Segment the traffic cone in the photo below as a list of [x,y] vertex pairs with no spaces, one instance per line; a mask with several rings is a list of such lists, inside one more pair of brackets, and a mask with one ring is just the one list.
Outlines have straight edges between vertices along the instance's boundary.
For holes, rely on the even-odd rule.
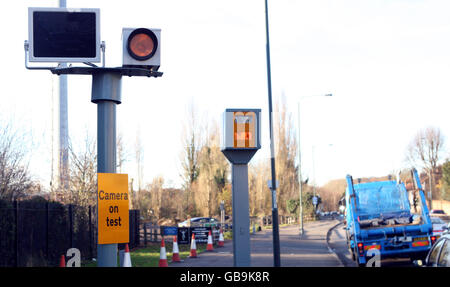
[[161,245],[160,258],[159,263],[159,267],[168,267],[167,257],[166,254],[166,250],[164,240],[164,238],[162,238]]
[[220,228],[220,232],[219,236],[218,247],[223,247],[224,245],[224,239],[223,232],[222,228]]
[[196,246],[195,237],[195,233],[193,233],[192,236],[191,243],[190,258],[197,258]]
[[211,230],[210,230],[208,235],[207,250],[208,251],[213,251],[213,246],[212,237]]
[[177,241],[177,237],[175,234],[173,241],[173,247],[172,262],[181,262],[179,255],[179,250]]
[[60,260],[59,267],[66,267],[65,258],[65,256],[63,255],[61,255]]
[[125,247],[125,249],[123,261],[123,266],[121,267],[132,267],[130,253],[128,244],[126,244]]

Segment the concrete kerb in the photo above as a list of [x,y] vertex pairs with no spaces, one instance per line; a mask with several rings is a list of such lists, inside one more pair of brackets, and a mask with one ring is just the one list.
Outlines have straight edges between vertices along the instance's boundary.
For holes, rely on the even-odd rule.
[[326,236],[326,241],[329,252],[333,254],[336,258],[340,264],[341,266],[338,267],[345,267],[345,265],[341,260],[335,251],[330,246],[329,242],[331,234],[332,231],[340,225],[344,223],[342,222],[338,222],[338,223],[329,229]]

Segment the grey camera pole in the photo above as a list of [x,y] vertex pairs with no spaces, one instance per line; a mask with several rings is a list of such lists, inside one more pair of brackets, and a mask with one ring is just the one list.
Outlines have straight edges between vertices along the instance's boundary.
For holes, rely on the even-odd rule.
[[222,152],[232,165],[232,201],[233,245],[233,255],[234,267],[251,267],[250,256],[250,229],[249,206],[248,173],[248,163],[257,150],[222,150]]
[[[250,229],[249,206],[248,169],[248,163],[258,150],[261,148],[260,139],[261,130],[260,109],[226,109],[224,114],[223,137],[221,150],[224,155],[232,165],[232,201],[233,245],[233,259],[235,267],[250,267]],[[255,142],[250,145],[248,143],[245,148],[237,144],[237,134],[243,132],[238,130],[236,118],[234,116],[236,112],[250,112],[254,114],[254,125],[251,132],[249,126],[245,128],[246,132],[245,136],[246,140],[252,138]],[[244,120],[249,124],[249,119]]]
[[[57,123],[57,144],[56,148],[58,152],[57,153],[57,169],[56,186],[64,190],[68,190],[69,186],[69,170],[68,166],[69,164],[68,131],[68,80],[67,75],[60,75],[58,78],[58,89],[59,117]],[[67,6],[66,0],[59,0],[59,8],[66,8]],[[67,67],[67,63],[59,63],[59,67],[63,68]],[[52,182],[53,180],[56,178],[52,178]]]
[[249,207],[248,180],[248,164],[232,164],[232,200],[233,222],[233,249],[234,267],[250,267],[250,230]]
[[[98,173],[116,173],[116,105],[121,103],[121,74],[113,72],[99,72],[93,74],[92,91],[92,96],[91,101],[97,104],[97,167]],[[117,267],[117,244],[98,244],[97,253],[98,267]]]

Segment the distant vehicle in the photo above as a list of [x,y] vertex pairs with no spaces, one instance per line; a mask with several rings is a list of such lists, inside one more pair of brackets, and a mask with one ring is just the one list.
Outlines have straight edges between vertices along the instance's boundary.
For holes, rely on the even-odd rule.
[[433,235],[437,237],[438,238],[446,231],[448,230],[447,222],[446,224],[441,218],[437,217],[431,217],[432,224],[433,228]]
[[432,211],[431,209],[430,215],[438,215],[436,216],[442,215],[446,215],[446,214],[443,210],[439,209],[433,209]]
[[414,265],[429,267],[450,267],[450,234],[444,234],[432,247],[427,256],[424,263],[420,260],[416,261]]
[[208,227],[215,227],[220,225],[220,223],[217,219],[213,218],[205,217],[195,217],[184,221],[178,224],[178,227],[191,227],[195,226]]
[[190,221],[189,220],[185,220],[185,221],[178,223],[178,227],[188,227],[190,225]]

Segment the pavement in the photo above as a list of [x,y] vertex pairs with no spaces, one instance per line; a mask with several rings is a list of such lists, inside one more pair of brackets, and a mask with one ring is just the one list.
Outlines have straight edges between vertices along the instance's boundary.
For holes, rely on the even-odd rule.
[[344,267],[356,267],[356,263],[352,259],[351,254],[348,249],[346,238],[346,235],[343,222],[339,222],[339,223],[329,230],[328,239],[328,243],[330,248],[336,255],[339,259],[341,263]]
[[[299,236],[299,226],[295,225],[283,227],[280,227],[280,249],[281,267],[340,267],[344,266],[339,259],[337,255],[330,250],[327,243],[327,234],[330,229],[338,224],[339,220],[320,220],[322,221],[309,222],[304,225],[304,232],[303,236]],[[232,240],[226,240],[223,248],[216,247],[212,252],[206,251],[199,253],[197,258],[186,258],[183,262],[177,263],[169,263],[169,267],[233,267],[233,247]],[[251,257],[251,267],[273,267],[274,263],[273,258],[273,246],[272,229],[257,232],[250,235]]]

